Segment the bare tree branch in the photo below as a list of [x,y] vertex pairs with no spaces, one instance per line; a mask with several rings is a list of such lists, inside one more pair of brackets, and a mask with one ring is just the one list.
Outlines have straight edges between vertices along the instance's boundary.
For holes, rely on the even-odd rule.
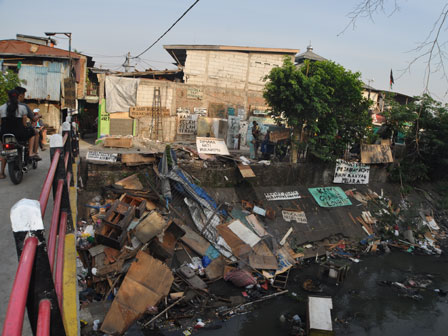
[[356,26],[356,22],[361,18],[367,18],[374,22],[374,15],[380,12],[389,16],[393,15],[399,8],[396,0],[394,0],[394,6],[392,10],[388,15],[386,12],[385,3],[389,0],[362,0],[354,7],[352,11],[347,14],[349,21],[348,23],[341,32],[336,35],[339,36],[344,34],[346,30],[350,27],[355,30]]

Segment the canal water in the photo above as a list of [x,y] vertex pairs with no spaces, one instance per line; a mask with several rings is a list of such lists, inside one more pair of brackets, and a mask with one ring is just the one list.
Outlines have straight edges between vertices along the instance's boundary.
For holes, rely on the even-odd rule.
[[[428,335],[448,335],[448,296],[442,297],[432,289],[448,290],[448,256],[421,256],[398,252],[393,252],[387,255],[364,257],[361,262],[352,264],[345,282],[339,286],[323,283],[323,295],[333,296],[333,318],[338,320],[333,323],[335,335],[369,335],[373,336]],[[291,295],[279,297],[257,304],[256,309],[245,315],[236,316],[225,322],[220,322],[210,327],[220,329],[195,331],[193,335],[221,336],[228,335],[253,336],[263,336],[290,335],[290,324],[280,322],[280,315],[292,316],[298,313],[304,322],[306,318],[306,292],[300,287],[305,279],[317,279],[319,266],[312,264],[291,272],[288,285]],[[422,299],[418,301],[404,296],[394,287],[378,285],[378,281],[396,281],[401,282],[410,277],[419,274],[432,274],[433,282],[425,291],[420,292]],[[181,331],[164,335],[183,335]]]

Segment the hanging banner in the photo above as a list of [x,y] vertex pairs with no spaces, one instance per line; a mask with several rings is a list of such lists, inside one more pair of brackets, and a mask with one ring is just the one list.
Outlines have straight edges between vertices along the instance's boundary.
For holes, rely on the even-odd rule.
[[197,125],[198,115],[194,114],[182,113],[178,113],[177,116],[177,134],[195,134],[197,130]]
[[319,205],[319,206],[324,207],[336,207],[343,206],[352,205],[351,201],[348,198],[344,191],[339,187],[323,187],[319,188],[310,188],[308,189],[311,194]]
[[282,210],[282,214],[283,218],[286,222],[295,221],[298,223],[307,224],[307,219],[304,211],[294,211]]
[[367,145],[362,143],[361,148],[361,162],[364,163],[376,164],[383,163],[389,163],[393,162],[393,158],[392,153],[390,146],[386,145],[372,144]]
[[348,162],[341,159],[337,159],[333,183],[356,184],[368,184],[369,180],[370,166],[362,163],[356,162]]
[[203,137],[196,137],[196,141],[198,153],[205,154],[231,155],[230,154],[226,145],[225,141],[222,139]]
[[289,191],[287,192],[278,192],[266,193],[264,194],[267,201],[287,200],[297,199],[301,198],[298,191]]

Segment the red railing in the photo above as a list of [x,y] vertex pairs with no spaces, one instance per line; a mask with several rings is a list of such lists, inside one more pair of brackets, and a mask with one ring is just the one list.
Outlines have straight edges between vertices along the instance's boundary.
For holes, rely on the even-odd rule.
[[[48,239],[48,278],[51,283],[49,293],[57,292],[53,303],[51,298],[38,300],[33,302],[39,302],[38,308],[30,314],[36,313],[37,317],[32,328],[38,336],[50,335],[50,329],[55,328],[52,334],[65,335],[62,319],[63,305],[63,278],[65,237],[70,213],[69,188],[72,177],[71,169],[72,153],[78,150],[71,147],[76,144],[72,142],[72,131],[66,131],[62,140],[63,144],[62,148],[51,149],[52,160],[39,197],[42,220],[44,217],[51,190],[55,190],[53,210]],[[39,268],[39,274],[43,272],[45,265],[35,265],[37,258],[35,258],[40,243],[45,243],[42,233],[30,231],[24,241],[22,249],[20,244],[21,240],[16,237],[24,232],[14,232],[16,243],[21,251],[19,264],[13,286],[5,319],[2,334],[4,336],[15,335],[21,335],[23,325],[24,313],[30,290],[30,281],[33,269]],[[57,321],[51,321],[53,309],[58,309]],[[31,310],[28,306],[28,316]],[[56,239],[57,241],[57,255],[56,252]],[[50,280],[54,277],[54,283]],[[35,305],[32,301],[31,306]]]

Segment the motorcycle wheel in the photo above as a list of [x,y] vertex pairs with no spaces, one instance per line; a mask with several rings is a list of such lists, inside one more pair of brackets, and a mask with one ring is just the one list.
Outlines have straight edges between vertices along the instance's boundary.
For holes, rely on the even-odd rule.
[[8,173],[13,184],[18,185],[16,184],[20,184],[23,178],[23,172],[20,164],[19,163],[19,159],[17,158],[16,160],[9,162],[8,163]]

